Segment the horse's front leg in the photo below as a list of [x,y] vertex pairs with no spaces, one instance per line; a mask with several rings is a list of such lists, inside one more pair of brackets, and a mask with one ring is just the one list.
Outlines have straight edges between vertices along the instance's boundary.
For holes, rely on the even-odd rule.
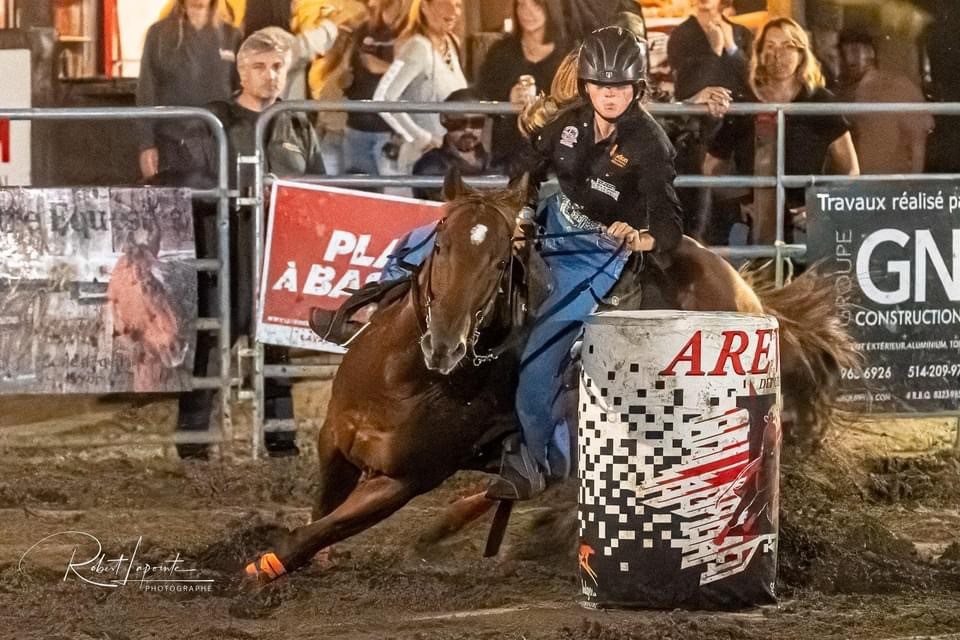
[[257,578],[263,582],[268,582],[305,565],[319,551],[333,544],[365,530],[381,521],[402,507],[411,499],[422,492],[419,483],[407,478],[395,478],[381,475],[362,481],[343,503],[327,515],[307,525],[294,529],[277,547],[275,551],[264,554],[246,567],[246,574]]

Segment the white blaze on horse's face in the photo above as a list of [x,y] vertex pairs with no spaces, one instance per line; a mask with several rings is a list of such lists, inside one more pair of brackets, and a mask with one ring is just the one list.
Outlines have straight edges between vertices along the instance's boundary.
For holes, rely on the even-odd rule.
[[474,246],[478,246],[485,241],[489,230],[487,226],[482,224],[477,224],[470,230],[470,238],[471,242]]

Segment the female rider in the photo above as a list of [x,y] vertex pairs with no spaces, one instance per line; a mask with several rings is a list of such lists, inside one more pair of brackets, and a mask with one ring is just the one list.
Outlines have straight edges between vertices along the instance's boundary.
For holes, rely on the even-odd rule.
[[[550,269],[553,281],[550,296],[540,308],[521,360],[517,407],[523,430],[523,443],[509,443],[503,459],[500,480],[492,486],[487,496],[502,499],[524,499],[536,494],[545,486],[544,474],[557,478],[566,477],[570,467],[569,426],[558,401],[563,387],[563,365],[588,316],[616,282],[630,252],[651,253],[664,266],[682,237],[681,208],[672,184],[675,176],[673,149],[660,125],[638,104],[644,94],[647,59],[645,42],[621,27],[606,27],[593,32],[582,44],[578,57],[579,100],[561,111],[531,138],[530,179],[530,206],[520,215],[545,225],[546,236],[541,254]],[[534,213],[540,185],[550,170],[556,173],[561,191],[547,199],[538,215]]]

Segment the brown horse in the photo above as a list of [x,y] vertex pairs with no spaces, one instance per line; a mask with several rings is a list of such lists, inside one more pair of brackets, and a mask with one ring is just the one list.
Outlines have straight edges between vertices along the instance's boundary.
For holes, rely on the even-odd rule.
[[[247,566],[246,573],[266,582],[305,565],[320,550],[370,527],[395,512],[416,495],[429,491],[461,468],[475,468],[492,428],[500,433],[517,427],[514,406],[517,360],[509,350],[495,361],[471,356],[510,339],[507,297],[499,293],[516,251],[513,246],[514,214],[524,192],[523,188],[482,195],[465,188],[458,176],[448,176],[445,186],[448,210],[436,233],[436,248],[414,278],[407,294],[377,311],[367,329],[355,338],[337,373],[325,422],[319,436],[320,482],[313,522],[288,533],[273,550]],[[781,319],[783,388],[808,394],[796,400],[826,413],[835,385],[825,383],[852,359],[850,342],[826,303],[814,276],[804,277],[784,289],[763,292],[762,299],[724,259],[685,237],[667,274],[675,285],[666,303],[691,311],[771,312]],[[434,530],[438,537],[483,514],[494,503],[480,494],[460,502]],[[780,311],[789,308],[790,320]]]
[[162,264],[158,258],[160,243],[159,228],[154,228],[149,234],[145,242],[136,240],[132,233],[124,244],[124,250],[113,269],[107,291],[108,306],[113,326],[113,334],[131,355],[134,391],[161,391],[169,372],[183,364],[189,344],[181,335],[181,322],[172,302],[171,293],[164,281]]
[[321,549],[372,526],[420,494],[433,489],[458,470],[475,464],[483,438],[500,421],[502,433],[517,428],[513,406],[516,383],[516,355],[508,350],[494,360],[484,356],[510,338],[509,300],[503,285],[513,270],[515,214],[525,193],[525,186],[482,195],[466,189],[458,176],[448,178],[443,191],[448,200],[446,215],[437,227],[435,249],[411,282],[407,294],[375,312],[368,327],[353,340],[338,370],[318,446],[320,478],[313,523],[292,531],[275,549],[247,567],[247,573],[268,580],[304,565]]

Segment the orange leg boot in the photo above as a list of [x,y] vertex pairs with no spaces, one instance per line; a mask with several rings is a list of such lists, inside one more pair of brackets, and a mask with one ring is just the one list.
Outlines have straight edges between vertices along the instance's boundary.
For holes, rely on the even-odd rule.
[[256,578],[260,583],[265,584],[273,581],[281,577],[287,572],[284,566],[275,553],[270,552],[261,556],[258,560],[247,565],[245,569],[245,574],[249,577]]

